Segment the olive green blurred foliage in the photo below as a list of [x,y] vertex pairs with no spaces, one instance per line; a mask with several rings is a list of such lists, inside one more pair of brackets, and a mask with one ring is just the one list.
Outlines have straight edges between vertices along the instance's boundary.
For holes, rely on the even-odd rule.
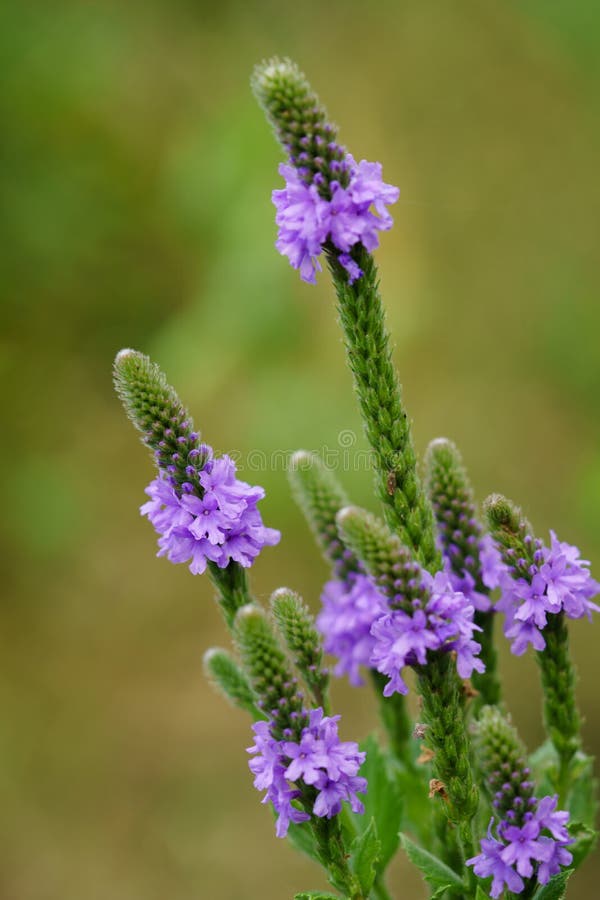
[[[315,607],[326,570],[290,497],[281,458],[298,447],[337,450],[344,485],[357,503],[370,505],[370,475],[352,468],[347,450],[364,449],[327,279],[307,287],[276,253],[270,191],[277,183],[278,150],[248,89],[254,61],[278,52],[296,58],[323,97],[356,156],[383,160],[386,179],[402,186],[393,229],[378,254],[398,363],[421,451],[431,437],[444,433],[460,444],[480,498],[497,489],[521,503],[540,534],[553,525],[600,567],[599,289],[600,7],[588,0],[307,2],[66,2],[9,0],[0,6],[1,316],[3,542],[0,701],[0,896],[9,900],[281,899],[322,883],[319,874],[276,838],[246,769],[248,722],[206,686],[200,664],[206,647],[226,640],[208,582],[154,557],[154,536],[136,512],[152,467],[111,390],[110,369],[114,352],[128,344],[153,355],[173,380],[211,444],[241,454],[242,476],[266,485],[265,519],[285,532],[280,548],[266,550],[252,573],[260,597],[287,583]],[[596,643],[599,624],[578,623],[572,630],[588,749],[600,746]],[[531,660],[513,660],[503,651],[503,665],[514,715],[530,748],[541,739],[537,674]],[[335,691],[347,737],[357,737],[375,724],[370,694],[338,686]],[[600,870],[592,860],[573,881],[572,900],[592,896]],[[423,897],[419,880],[396,868],[397,897]]]

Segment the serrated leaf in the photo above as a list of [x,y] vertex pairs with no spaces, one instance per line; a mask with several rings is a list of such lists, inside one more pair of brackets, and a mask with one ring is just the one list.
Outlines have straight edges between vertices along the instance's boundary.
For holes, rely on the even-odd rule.
[[448,892],[452,891],[456,891],[456,888],[453,888],[452,885],[443,885],[438,888],[434,890],[430,897],[430,900],[438,900],[444,896]]
[[566,890],[566,884],[574,869],[565,869],[556,875],[545,885],[541,886],[534,895],[533,900],[563,900]]
[[302,892],[295,895],[294,900],[340,900],[339,896],[329,893],[325,893],[321,891],[309,891],[307,892]]
[[465,886],[460,876],[442,861],[428,851],[420,847],[413,842],[404,834],[400,833],[400,843],[411,861],[421,872],[426,882],[439,893],[440,889],[449,890],[456,892],[464,892]]
[[378,837],[375,819],[371,817],[368,826],[354,841],[351,847],[351,867],[358,880],[364,895],[368,896],[375,879],[379,862],[381,858],[381,842]]
[[360,775],[366,778],[368,783],[367,792],[363,800],[365,808],[364,815],[352,815],[358,832],[363,832],[368,828],[372,817],[375,821],[376,830],[380,841],[380,854],[376,873],[382,873],[394,854],[398,846],[398,833],[401,826],[402,800],[394,775],[391,773],[387,758],[375,737],[371,734],[361,745],[361,749],[366,751],[366,759],[360,771]]
[[597,838],[597,832],[590,828],[585,823],[576,822],[569,825],[569,833],[571,837],[575,839],[575,843],[569,846],[569,850],[573,856],[573,860],[571,866],[572,870],[578,868],[586,857],[591,851],[595,845]]
[[309,827],[308,823],[290,823],[287,836],[294,848],[308,856],[319,864],[320,860],[317,852],[313,835]]

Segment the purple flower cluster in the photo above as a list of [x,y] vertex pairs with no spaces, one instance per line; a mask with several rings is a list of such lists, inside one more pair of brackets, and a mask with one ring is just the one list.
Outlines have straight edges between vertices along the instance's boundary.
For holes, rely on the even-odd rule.
[[173,563],[189,562],[190,571],[194,574],[204,573],[208,560],[223,568],[232,560],[248,568],[265,545],[275,545],[280,539],[280,532],[264,526],[256,503],[264,497],[264,490],[237,479],[235,463],[226,455],[215,458],[210,448],[205,446],[196,452],[207,459],[201,471],[190,471],[190,476],[194,475],[200,486],[200,491],[190,482],[185,482],[179,493],[166,473],[162,472],[151,483],[145,491],[151,499],[140,508],[141,514],[147,516],[159,535],[159,556],[165,556]]
[[307,184],[306,175],[309,170],[298,169],[291,165],[280,164],[279,171],[286,181],[285,188],[273,191],[272,198],[277,211],[276,220],[279,230],[276,246],[280,253],[288,258],[292,266],[300,271],[301,279],[315,284],[315,273],[322,270],[318,259],[326,242],[330,242],[339,252],[338,260],[348,272],[348,279],[351,284],[364,273],[350,255],[351,248],[360,243],[370,252],[378,246],[378,232],[390,229],[393,222],[386,205],[397,201],[399,189],[383,182],[381,165],[363,160],[357,164],[349,153],[343,165],[348,177],[347,187],[334,180],[328,184],[330,199],[326,199],[318,190],[326,183],[322,173],[317,173]]
[[[516,569],[527,572],[527,576],[519,575],[514,571],[502,579],[502,596],[496,607],[505,614],[504,634],[512,641],[511,651],[516,655],[522,655],[530,644],[540,652],[545,646],[543,632],[548,616],[563,612],[568,618],[577,619],[600,609],[592,600],[600,591],[600,584],[591,577],[588,561],[580,559],[580,552],[577,547],[559,540],[552,531],[550,548],[536,540],[532,563],[527,567],[527,561],[514,559],[516,554],[511,549],[504,553],[510,562],[507,572],[511,572],[510,563],[514,562]],[[534,539],[527,536],[526,541],[530,542]]]
[[254,786],[259,790],[265,790],[264,803],[271,802],[277,814],[276,833],[278,837],[286,837],[290,822],[299,823],[310,819],[311,815],[293,804],[301,797],[312,802],[312,814],[321,818],[331,818],[341,811],[343,801],[347,800],[355,813],[364,813],[364,807],[356,794],[366,792],[367,780],[357,774],[366,756],[355,742],[341,742],[338,735],[338,722],[341,716],[325,717],[321,707],[310,711],[307,726],[303,728],[299,740],[293,740],[293,732],[289,728],[289,735],[282,740],[273,739],[270,722],[261,721],[252,725],[256,742],[247,751],[254,755],[248,765],[254,776]]
[[[455,591],[461,592],[478,612],[488,612],[492,607],[492,602],[488,594],[477,590],[476,581],[471,572],[465,567],[459,575],[453,566],[452,555],[459,550],[451,542],[444,550],[444,568]],[[490,535],[485,534],[478,541],[474,534],[470,536],[476,544],[480,573],[481,582],[490,591],[501,586],[504,582],[507,570],[499,551]],[[472,568],[475,557],[467,556],[464,562]]]
[[433,576],[423,569],[421,576],[425,597],[423,601],[417,598],[411,601],[412,609],[410,613],[400,609],[394,609],[386,613],[374,622],[370,632],[375,640],[371,658],[372,665],[390,679],[384,690],[384,696],[389,696],[396,692],[406,694],[409,690],[401,675],[404,666],[425,665],[427,661],[427,651],[449,650],[456,651],[457,671],[462,678],[468,678],[474,670],[481,672],[486,668],[477,655],[482,647],[473,638],[474,631],[481,630],[473,621],[474,607],[461,592],[455,591],[447,574],[442,571]]
[[375,640],[371,633],[372,624],[386,611],[385,599],[368,576],[358,572],[351,572],[343,579],[332,579],[325,584],[322,594],[322,609],[316,620],[317,626],[324,638],[324,650],[336,657],[338,661],[333,671],[336,676],[346,675],[352,685],[358,686],[364,683],[359,671],[361,666],[370,667]]
[[557,795],[545,797],[539,800],[531,796],[528,804],[530,808],[524,812],[514,809],[507,811],[506,818],[498,823],[495,837],[493,832],[494,818],[490,822],[487,838],[480,840],[481,853],[466,862],[473,866],[475,874],[482,878],[492,877],[491,897],[496,898],[506,889],[513,893],[521,893],[525,886],[524,879],[535,877],[540,884],[546,884],[550,878],[559,872],[561,867],[571,864],[572,854],[565,848],[574,841],[569,836],[566,826],[569,819],[569,812],[556,810]]

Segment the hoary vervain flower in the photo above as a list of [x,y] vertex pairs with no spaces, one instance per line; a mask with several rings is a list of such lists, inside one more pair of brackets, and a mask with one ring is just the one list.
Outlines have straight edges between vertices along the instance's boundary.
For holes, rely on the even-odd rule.
[[378,232],[390,229],[393,221],[386,207],[398,199],[399,189],[383,182],[381,165],[363,160],[358,163],[336,140],[336,127],[327,120],[325,111],[299,69],[291,61],[273,59],[256,68],[253,78],[253,88],[288,156],[288,164],[281,164],[279,170],[286,183],[284,188],[272,192],[279,232],[276,247],[300,273],[303,280],[314,284],[316,272],[321,270],[319,257],[324,249],[332,253],[346,271],[349,284],[360,278],[363,272],[353,254],[360,246],[370,252],[378,246]]
[[462,678],[469,677],[473,670],[484,671],[484,664],[478,657],[480,646],[473,638],[478,629],[473,620],[474,608],[462,593],[455,591],[447,574],[441,570],[433,575],[421,567],[384,523],[360,509],[349,507],[338,513],[338,523],[342,537],[362,560],[380,593],[385,597],[387,608],[372,624],[371,631],[374,641],[370,663],[389,679],[384,691],[385,696],[409,691],[401,674],[405,666],[424,666],[428,661],[428,652],[452,651],[456,654],[457,670]]
[[495,495],[487,500],[487,511],[491,529],[501,549],[507,575],[502,580],[502,595],[496,607],[505,614],[504,633],[511,641],[511,650],[516,655],[522,655],[530,644],[538,651],[543,651],[546,646],[544,631],[552,618],[562,614],[570,619],[591,618],[591,613],[600,609],[592,600],[600,591],[600,585],[590,574],[589,561],[581,559],[579,548],[558,539],[555,533],[551,530],[549,547],[533,535],[530,527],[518,510],[502,497]]
[[338,659],[333,671],[336,676],[347,676],[350,683],[356,686],[363,683],[360,671],[361,667],[371,668],[375,639],[371,631],[374,622],[384,614],[386,607],[384,598],[368,576],[358,571],[347,573],[344,578],[333,578],[325,583],[321,596],[322,608],[317,617],[317,625],[324,639],[324,649]]
[[146,356],[127,348],[117,355],[114,368],[116,389],[132,422],[142,433],[142,440],[153,451],[159,474],[145,490],[150,499],[140,508],[159,534],[159,556],[165,556],[173,563],[187,562],[193,574],[205,572],[208,562],[223,570],[232,561],[244,568],[250,566],[262,548],[279,542],[280,532],[264,526],[256,504],[264,497],[264,490],[237,479],[235,463],[227,455],[215,457],[212,448],[201,442],[187,411],[157,365]]
[[351,251],[359,243],[370,252],[378,246],[378,232],[391,229],[393,221],[385,206],[398,200],[398,189],[382,181],[380,164],[362,160],[358,165],[349,153],[346,159],[349,183],[345,188],[337,181],[331,181],[329,188],[331,199],[322,198],[318,188],[324,176],[317,174],[308,186],[299,171],[290,165],[280,164],[279,171],[286,181],[285,188],[273,191],[273,202],[276,208],[276,220],[279,230],[276,246],[280,253],[288,258],[292,266],[300,271],[301,279],[315,284],[315,275],[321,268],[318,258],[327,244],[336,249],[338,260],[348,274],[348,280],[351,284],[363,274],[357,262],[352,258]]
[[489,823],[487,837],[480,841],[480,853],[466,861],[480,878],[492,877],[491,898],[497,898],[506,889],[515,894],[521,893],[529,882],[544,884],[564,866],[571,864],[572,854],[566,848],[573,843],[566,828],[569,818],[569,812],[557,810],[557,796],[545,796],[538,800],[534,795],[534,785],[525,762],[525,751],[511,725],[495,707],[484,707],[477,728],[477,739],[482,752],[482,763],[495,814]]
[[[306,822],[313,815],[320,818],[331,818],[340,812],[344,801],[348,801],[353,811],[359,813],[364,812],[364,807],[357,795],[366,792],[367,781],[357,774],[366,756],[355,742],[341,742],[338,735],[339,716],[324,717],[321,707],[309,711],[307,724],[298,737],[292,734],[279,740],[273,737],[271,722],[259,722],[252,725],[256,741],[248,750],[253,756],[248,765],[255,776],[254,787],[266,791],[263,802],[271,802],[277,815],[276,833],[278,837],[286,837],[290,822]],[[292,803],[304,799],[304,810]]]
[[257,502],[264,497],[264,490],[237,479],[235,463],[229,456],[214,457],[212,449],[205,445],[203,451],[205,460],[203,468],[198,474],[199,488],[191,482],[184,482],[180,494],[168,479],[168,475],[162,470],[145,491],[151,499],[141,507],[141,514],[147,516],[159,535],[159,556],[165,556],[173,563],[189,562],[190,571],[195,575],[204,572],[209,561],[224,569],[232,560],[244,567],[249,567],[264,546],[276,544],[280,538],[280,532],[263,525]]

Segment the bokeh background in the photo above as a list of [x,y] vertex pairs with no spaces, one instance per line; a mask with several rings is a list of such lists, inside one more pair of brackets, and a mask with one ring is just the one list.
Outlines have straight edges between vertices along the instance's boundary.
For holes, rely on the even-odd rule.
[[[461,445],[480,499],[497,489],[520,501],[541,534],[553,526],[600,567],[599,304],[600,11],[590,0],[310,2],[67,2],[7,0],[0,8],[2,339],[2,592],[0,652],[0,896],[5,900],[226,900],[291,898],[296,890],[324,886],[320,873],[276,838],[246,768],[249,725],[204,683],[201,661],[205,648],[228,641],[208,582],[154,557],[154,534],[137,513],[152,467],[111,391],[111,360],[120,346],[132,346],[153,354],[170,375],[211,444],[241,454],[242,476],[266,485],[265,520],[285,533],[280,547],[265,551],[251,574],[259,597],[284,583],[300,590],[315,609],[326,570],[289,495],[282,459],[297,447],[340,449],[340,438],[364,450],[328,281],[306,287],[275,251],[270,190],[278,184],[279,152],[247,85],[253,63],[275,53],[292,56],[306,69],[356,156],[383,160],[386,179],[401,186],[395,226],[378,253],[399,366],[419,448],[442,433]],[[503,652],[502,664],[513,715],[531,749],[542,739],[536,665]],[[597,622],[572,627],[587,749],[599,750]],[[376,727],[371,695],[337,686],[336,696],[348,739]],[[355,501],[371,506],[370,475],[343,463],[340,474]],[[591,859],[572,882],[572,900],[595,896],[600,867]],[[392,878],[397,897],[425,897],[419,878],[397,863]],[[253,452],[277,458],[266,467]]]

